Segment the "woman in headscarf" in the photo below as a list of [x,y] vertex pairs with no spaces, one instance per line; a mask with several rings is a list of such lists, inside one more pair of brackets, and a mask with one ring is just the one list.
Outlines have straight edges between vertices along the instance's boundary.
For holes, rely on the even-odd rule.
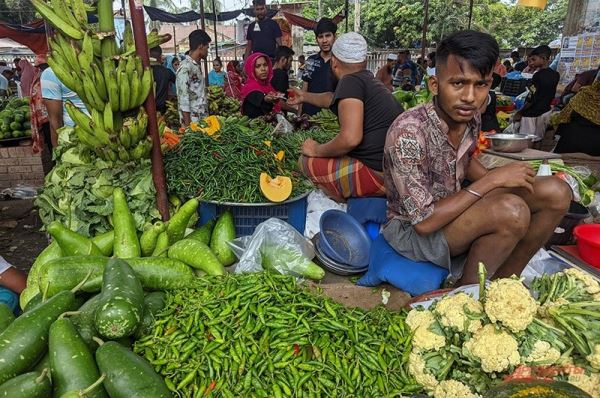
[[227,71],[227,76],[224,89],[226,95],[233,98],[239,99],[241,98],[242,80],[242,76],[238,73],[239,61],[235,60],[229,62],[226,67]]
[[18,64],[21,71],[20,77],[21,91],[23,97],[29,97],[31,94],[31,87],[33,82],[34,76],[36,72],[34,67],[25,59],[21,59]]
[[[177,70],[179,67],[180,61],[178,57],[173,55],[170,55],[165,58],[165,60],[163,64],[166,68],[172,71],[175,75],[177,74]],[[173,83],[170,88],[169,93],[170,96],[176,96],[176,85]]]
[[600,156],[600,71],[592,85],[582,88],[569,102],[566,107],[562,110],[554,124],[558,126],[556,133],[560,138],[555,149],[555,153],[584,153],[593,156]]
[[244,68],[247,80],[241,90],[242,102],[242,113],[251,118],[256,118],[272,112],[278,113],[281,109],[280,99],[276,95],[276,91],[270,84],[273,74],[272,62],[267,55],[260,53],[255,53],[248,57],[245,63]]

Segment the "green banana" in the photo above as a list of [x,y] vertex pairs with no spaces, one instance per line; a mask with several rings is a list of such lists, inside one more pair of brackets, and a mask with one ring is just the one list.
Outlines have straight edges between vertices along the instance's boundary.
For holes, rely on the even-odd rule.
[[73,13],[77,21],[82,28],[87,27],[88,21],[86,8],[83,0],[70,0],[70,4],[73,10]]
[[101,113],[97,110],[96,109],[92,109],[91,116],[92,114],[92,121],[94,122],[96,129],[102,130],[106,130],[105,129],[103,117],[103,113]]
[[113,117],[112,106],[110,102],[107,102],[103,113],[103,121],[105,129],[109,132],[114,132],[114,122]]
[[130,81],[130,91],[129,104],[128,109],[133,109],[139,106],[138,101],[139,96],[140,98],[141,80],[141,76],[137,74],[137,70],[134,69],[132,73],[132,77]]
[[87,146],[92,149],[97,148],[101,148],[102,146],[100,142],[92,135],[87,132],[82,128],[79,126],[77,124],[74,128],[76,134],[81,143]]
[[69,21],[64,18],[59,14],[50,6],[46,4],[44,0],[31,0],[32,4],[37,11],[41,14],[43,18],[58,30],[69,37],[75,40],[80,40],[83,38],[83,34],[82,30],[78,27],[72,26]]
[[135,57],[135,70],[137,71],[140,78],[143,76],[143,67],[141,57]]
[[133,77],[133,73],[135,69],[135,60],[136,56],[134,55],[126,58],[126,63],[125,70],[127,74],[127,80],[132,83]]
[[90,116],[82,111],[71,102],[67,101],[65,105],[67,112],[76,125],[83,129],[87,133],[93,136],[95,135],[93,125],[92,127],[93,122]]
[[78,55],[78,62],[80,66],[84,67],[88,67],[92,64],[94,57],[93,45],[91,36],[88,32],[84,36],[82,44],[82,48]]
[[127,75],[124,70],[120,72],[119,79],[119,86],[120,94],[119,98],[120,110],[123,112],[129,110],[130,89],[129,82],[127,79]]
[[107,88],[103,74],[99,67],[94,63],[92,63],[91,66],[94,76],[94,80],[96,87],[98,93],[103,102],[107,102],[109,98]]
[[85,95],[87,98],[91,107],[97,110],[102,111],[104,110],[104,103],[100,97],[94,82],[91,76],[84,70],[82,70],[83,86],[85,93]]
[[102,148],[102,153],[104,154],[104,158],[113,162],[118,160],[117,154],[111,149],[106,147]]
[[122,48],[124,53],[130,51],[132,48],[135,52],[135,46],[132,28],[130,21],[126,21],[124,30]]
[[48,64],[59,80],[68,88],[74,91],[81,88],[81,82],[77,76],[64,67],[54,59],[54,54],[48,58]]
[[118,149],[118,154],[119,160],[123,161],[121,162],[126,162],[130,161],[130,157],[128,152],[124,147],[120,146]]
[[119,134],[119,141],[121,145],[127,149],[131,148],[131,138],[129,130],[129,127],[124,125],[120,131]]
[[93,51],[95,56],[100,58],[102,57],[101,48],[101,41],[95,35],[92,37]]
[[114,70],[110,70],[105,76],[107,76],[105,79],[107,87],[109,101],[111,106],[111,110],[114,112],[119,111],[120,107],[119,106],[119,88],[117,80],[117,75]]
[[60,34],[55,35],[56,43],[60,48],[60,52],[63,58],[56,60],[61,62],[67,70],[73,70],[71,71],[79,70],[80,66],[77,57],[77,55],[69,40]]
[[137,98],[137,102],[136,106],[142,105],[146,100],[153,85],[153,78],[151,69],[148,67],[146,67],[143,74],[141,81],[141,85],[139,97]]
[[147,136],[148,116],[144,109],[142,107],[138,116],[138,141],[142,140]]

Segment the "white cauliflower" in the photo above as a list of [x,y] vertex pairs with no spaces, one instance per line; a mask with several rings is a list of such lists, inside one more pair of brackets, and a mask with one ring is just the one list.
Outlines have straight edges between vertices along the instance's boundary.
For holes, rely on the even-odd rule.
[[561,355],[560,351],[553,347],[548,342],[541,340],[537,340],[534,344],[533,348],[527,357],[523,359],[526,364],[537,365],[551,365],[556,363],[560,359]]
[[426,391],[433,391],[438,384],[438,380],[434,376],[427,372],[425,360],[421,356],[418,352],[412,351],[409,357],[408,368],[410,374],[414,377],[416,382],[423,387]]
[[507,279],[499,279],[492,282],[486,292],[485,311],[492,322],[499,322],[513,332],[519,332],[525,330],[532,321],[538,309],[538,305],[526,287],[519,280],[506,278]]
[[446,345],[446,341],[444,336],[433,332],[430,329],[436,322],[433,312],[426,310],[421,311],[412,309],[407,316],[406,323],[414,333],[412,344],[414,350],[421,351],[438,350]]
[[480,329],[482,326],[481,320],[473,319],[468,318],[465,310],[475,315],[483,313],[483,307],[479,301],[466,294],[461,292],[456,294],[444,297],[437,303],[434,310],[440,317],[440,322],[443,326],[457,329],[463,332],[467,331],[473,333]]
[[600,283],[590,275],[578,269],[574,268],[569,268],[564,271],[564,273],[571,276],[575,278],[584,284],[586,289],[586,292],[593,296],[595,301],[600,301]]
[[506,331],[496,329],[494,325],[488,324],[474,334],[472,338],[465,342],[463,348],[480,361],[483,371],[488,373],[495,372],[502,372],[506,370],[511,366],[515,366],[519,364],[521,360],[518,350],[518,343],[516,339]]
[[440,382],[437,386],[434,391],[434,398],[479,398],[480,396],[472,392],[469,387],[462,383],[458,381],[454,380],[445,380]]
[[555,324],[551,317],[549,311],[551,308],[558,307],[562,305],[569,304],[569,301],[561,297],[554,301],[550,301],[540,306],[539,307],[537,312],[538,316],[551,325],[555,327]]
[[590,355],[586,356],[586,358],[589,362],[592,367],[597,370],[600,370],[600,344],[595,344],[593,351]]
[[573,385],[579,388],[587,393],[593,398],[600,398],[600,373],[594,373],[589,375],[581,374],[573,374],[569,375],[568,382]]

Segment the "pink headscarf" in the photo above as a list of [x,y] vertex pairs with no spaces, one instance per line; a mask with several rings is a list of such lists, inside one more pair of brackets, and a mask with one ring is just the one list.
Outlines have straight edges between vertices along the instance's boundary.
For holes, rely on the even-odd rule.
[[[273,76],[273,69],[271,59],[266,55],[262,53],[254,53],[247,58],[244,65],[244,69],[246,76],[246,82],[243,86],[241,92],[242,103],[248,95],[253,92],[258,91],[264,94],[275,93],[276,91],[270,83]],[[255,76],[254,70],[256,61],[262,57],[267,60],[268,70],[267,80],[264,82],[259,81]],[[272,111],[278,113],[281,109],[280,103],[275,103]]]
[[20,82],[21,86],[21,91],[23,96],[31,96],[31,88],[35,75],[35,68],[25,59],[21,59],[18,64],[21,70]]

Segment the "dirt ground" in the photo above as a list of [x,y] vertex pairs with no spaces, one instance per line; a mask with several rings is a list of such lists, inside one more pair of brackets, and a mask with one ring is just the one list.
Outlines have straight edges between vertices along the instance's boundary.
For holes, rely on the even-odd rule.
[[21,200],[0,200],[0,255],[17,268],[27,272],[38,254],[47,246],[48,242],[46,234],[40,231],[42,223],[34,206],[32,199],[23,199]]

